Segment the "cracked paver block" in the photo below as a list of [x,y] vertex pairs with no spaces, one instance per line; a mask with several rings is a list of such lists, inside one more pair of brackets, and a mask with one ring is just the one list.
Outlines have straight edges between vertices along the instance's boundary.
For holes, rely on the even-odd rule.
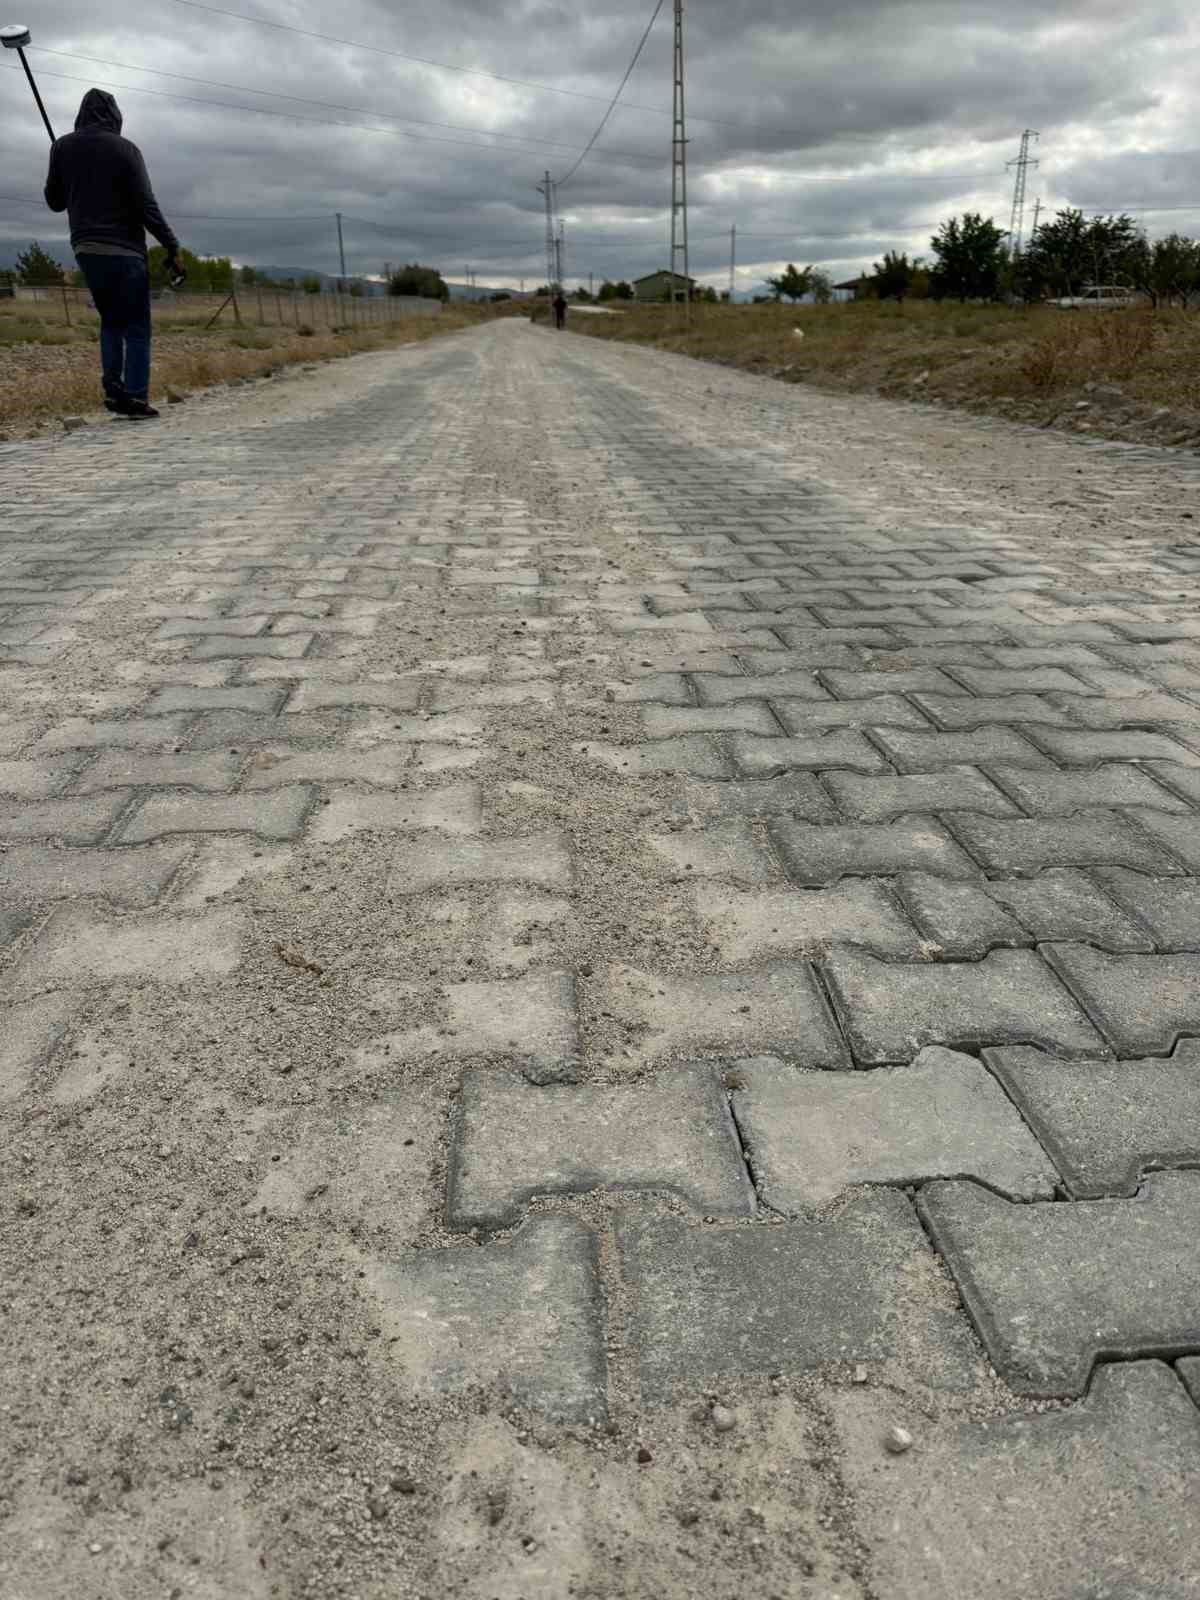
[[56,725],[39,740],[34,749],[39,752],[53,752],[69,750],[112,747],[131,748],[151,748],[178,745],[190,720],[185,716],[178,716],[139,718],[123,721],[95,721],[87,717],[71,718]]
[[1017,807],[986,777],[971,767],[934,773],[865,778],[839,773],[829,774],[825,781],[842,810],[865,822],[883,822],[906,814],[966,810],[1001,816],[1018,815]]
[[606,1380],[596,1243],[590,1229],[570,1216],[541,1216],[530,1219],[511,1240],[478,1248],[462,1247],[408,1252],[395,1262],[368,1262],[365,1281],[376,1297],[390,1359],[417,1393],[432,1396],[499,1384],[521,1404],[561,1420],[584,1421],[606,1415]]
[[122,843],[132,844],[158,839],[166,835],[213,832],[250,832],[267,839],[293,839],[300,834],[314,798],[314,790],[301,784],[263,794],[207,796],[184,792],[159,792],[146,797],[132,814],[121,835]]
[[256,750],[250,762],[244,788],[257,790],[295,783],[337,783],[360,782],[386,788],[396,787],[410,775],[414,754],[411,746],[391,742],[371,747],[298,751],[286,745],[268,746]]
[[743,890],[699,884],[693,894],[697,915],[709,940],[718,948],[724,961],[738,964],[787,953],[815,954],[836,944],[858,945],[880,956],[915,960],[923,951],[920,937],[881,884],[867,879],[845,879],[833,887],[811,890],[793,889]]
[[0,760],[0,793],[23,799],[36,799],[51,796],[64,787],[79,769],[78,757],[65,757]]
[[988,881],[987,892],[1010,911],[1037,941],[1091,942],[1114,952],[1150,952],[1154,945],[1142,928],[1114,904],[1086,874],[1072,869],[1051,868],[1032,878]]
[[828,702],[832,698],[816,679],[814,669],[775,672],[767,681],[761,677],[729,676],[707,673],[696,674],[694,678],[701,706],[722,706],[746,699],[762,700],[768,697],[789,697]]
[[420,682],[414,678],[395,681],[370,681],[348,684],[313,681],[304,682],[295,690],[288,707],[289,712],[303,712],[334,708],[367,706],[407,712],[416,709],[420,699]]
[[119,787],[184,786],[212,792],[224,792],[233,788],[240,770],[240,759],[224,753],[204,752],[156,755],[130,751],[108,750],[96,757],[74,786],[76,793],[91,793]]
[[778,877],[778,870],[770,854],[746,821],[736,820],[702,829],[646,835],[646,844],[675,870],[673,876],[676,881],[696,877],[721,877],[744,883],[756,884],[769,882]]
[[1106,762],[1153,760],[1189,767],[1200,767],[1200,755],[1167,735],[1140,730],[1106,732],[1102,731],[1055,729],[1044,726],[1034,730],[1038,745],[1062,765],[1091,767]]
[[707,778],[722,778],[728,774],[728,761],[711,740],[700,734],[629,746],[590,740],[572,745],[572,751],[593,763],[629,777],[652,776],[665,773]]
[[751,819],[774,816],[789,816],[812,822],[837,821],[837,811],[815,776],[807,773],[788,773],[772,778],[744,781],[709,782],[697,781],[689,783],[683,791],[683,798],[670,813],[675,819],[690,819],[698,822],[740,818]]
[[1182,816],[1167,815],[1139,806],[1132,808],[1131,813],[1146,832],[1150,834],[1185,865],[1190,872],[1200,873],[1200,816],[1193,814]]
[[683,735],[729,732],[737,732],[769,736],[778,735],[779,725],[766,705],[739,703],[731,705],[683,707],[647,705],[642,710],[643,729],[648,739],[659,739]]
[[121,905],[143,908],[155,903],[191,852],[186,844],[157,844],[138,849],[55,848],[38,845],[13,846],[0,854],[0,894],[33,900],[54,900],[99,895]]
[[1156,879],[1120,868],[1109,868],[1096,871],[1096,877],[1119,904],[1140,919],[1150,931],[1158,948],[1165,951],[1200,950],[1200,880],[1189,878]]
[[4,1028],[0,1033],[0,1102],[15,1098],[28,1088],[36,1071],[53,1052],[77,1016],[79,1009],[79,996],[59,989],[28,1000],[4,1003]]
[[1065,1061],[1026,1046],[985,1050],[985,1059],[1055,1162],[1074,1198],[1134,1194],[1145,1171],[1158,1167],[1200,1165],[1200,1040],[1182,1039],[1171,1056],[1128,1060]]
[[243,685],[204,686],[166,685],[153,696],[145,708],[146,715],[157,716],[167,713],[190,712],[194,713],[224,710],[269,714],[276,712],[283,698],[280,688]]
[[928,728],[928,720],[899,695],[887,694],[852,700],[814,702],[782,699],[775,701],[774,678],[763,681],[781,722],[790,735],[803,735],[822,728],[845,727],[890,727],[924,729]]
[[980,882],[958,882],[923,872],[901,874],[897,887],[910,915],[927,938],[926,954],[938,954],[958,959],[977,960],[996,947],[1029,947],[1034,939],[990,894],[991,885]]
[[824,971],[856,1058],[870,1066],[909,1062],[927,1044],[973,1047],[989,1044],[1035,1043],[1069,1056],[1106,1055],[1100,1037],[1044,962],[1033,951],[999,949],[975,963],[892,965],[857,951],[837,950],[828,957]]
[[1068,817],[999,819],[955,812],[949,819],[955,835],[989,871],[1031,875],[1050,867],[1078,867],[1120,865],[1158,874],[1179,873],[1182,868],[1122,814],[1099,809],[1078,812]]
[[1024,810],[1035,815],[1064,815],[1091,808],[1141,805],[1168,812],[1187,812],[1188,805],[1156,783],[1138,767],[1128,763],[1113,763],[1099,766],[1087,772],[1042,772],[1000,767],[994,769],[994,777]]
[[693,978],[645,973],[626,966],[612,966],[608,973],[609,1008],[630,1030],[629,1047],[635,1059],[644,1062],[708,1050],[741,1055],[762,1051],[776,1053],[813,1067],[841,1068],[849,1065],[843,1042],[809,965],[797,962],[780,963],[744,973]]
[[316,842],[333,842],[362,831],[431,830],[462,836],[478,834],[482,828],[482,801],[480,787],[475,784],[460,784],[427,791],[377,794],[342,788],[330,790],[326,805],[317,808],[310,829],[310,837]]
[[145,915],[116,919],[99,915],[86,906],[63,906],[51,918],[15,968],[18,983],[79,982],[138,980],[179,983],[233,972],[239,966],[243,928],[243,915],[233,908],[212,910],[197,916]]
[[836,730],[802,737],[759,737],[751,735],[734,735],[730,742],[730,749],[739,772],[753,778],[763,778],[795,770],[816,771],[843,769],[866,773],[887,772],[887,762],[863,734],[855,730]]
[[[514,1061],[532,1083],[569,1082],[576,1076],[579,1044],[574,981],[568,973],[540,972],[514,979],[447,984],[435,992],[444,1002],[444,1018],[380,1034],[366,1041],[355,1054],[359,1062],[373,1066],[404,1063],[417,1060],[492,1055]],[[402,1005],[410,996],[415,1003],[427,997],[427,991],[400,985],[380,991],[390,1001]]]
[[842,824],[826,826],[780,820],[770,823],[770,835],[789,875],[803,885],[818,886],[833,883],[843,876],[891,875],[908,870],[924,870],[952,878],[976,878],[980,871],[937,819],[921,816],[883,824]]
[[971,1341],[940,1280],[936,1261],[908,1200],[900,1192],[883,1190],[855,1199],[834,1220],[797,1222],[757,1228],[692,1226],[675,1217],[651,1218],[624,1211],[618,1218],[616,1233],[622,1279],[633,1298],[633,1328],[643,1392],[648,1398],[697,1389],[712,1377],[807,1371],[843,1361],[894,1360],[921,1371],[937,1387],[961,1388],[974,1359]]
[[617,1188],[673,1191],[698,1213],[745,1218],[755,1214],[755,1199],[725,1096],[713,1068],[693,1066],[670,1070],[651,1081],[611,1086],[534,1087],[507,1073],[472,1071],[463,1080],[448,1181],[446,1219],[452,1228],[497,1228],[513,1224],[533,1195]]
[[1045,954],[1068,987],[1078,997],[1120,1057],[1169,1052],[1181,1035],[1200,1034],[1200,953],[1111,955],[1084,944],[1046,945]]
[[1085,1400],[1065,1410],[981,1421],[915,1418],[918,1448],[900,1459],[880,1450],[880,1400],[870,1391],[844,1390],[832,1397],[842,1470],[855,1507],[856,1528],[870,1550],[871,1593],[881,1600],[1124,1600],[1188,1600],[1200,1536],[1200,1414],[1169,1367],[1157,1360],[1099,1367]]
[[128,804],[131,792],[125,789],[90,798],[47,799],[24,805],[0,800],[0,840],[31,840],[56,838],[71,846],[97,843],[107,835]]
[[408,894],[431,888],[475,882],[504,884],[525,883],[544,888],[569,891],[571,884],[571,860],[567,837],[560,832],[550,831],[514,838],[422,842],[418,844],[395,846],[389,858],[388,890]]
[[1200,1172],[1151,1173],[1137,1198],[1030,1204],[1013,1203],[970,1182],[935,1183],[921,1190],[918,1202],[924,1221],[959,1286],[963,1301],[999,1374],[1019,1393],[1045,1397],[1082,1395],[1095,1361],[1200,1349]]
[[769,1058],[736,1064],[742,1086],[733,1096],[733,1107],[761,1199],[774,1210],[791,1214],[821,1208],[853,1184],[918,1184],[934,1178],[972,1177],[1015,1198],[1051,1198],[1058,1179],[1054,1166],[992,1075],[976,1059],[936,1045],[923,1049],[911,1064],[865,1073],[806,1073]]
[[876,742],[895,766],[903,773],[924,773],[965,766],[987,766],[1000,763],[1039,768],[1049,768],[1054,764],[1040,749],[1012,729],[991,725],[967,732],[915,731],[880,727],[874,734]]

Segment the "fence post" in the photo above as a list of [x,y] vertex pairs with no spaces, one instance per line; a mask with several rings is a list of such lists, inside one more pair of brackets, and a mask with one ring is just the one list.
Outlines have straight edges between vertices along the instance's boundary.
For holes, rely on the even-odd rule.
[[257,294],[258,318],[260,325],[265,321],[263,309],[263,299],[261,286],[257,286],[256,292]]
[[64,308],[65,319],[68,326],[71,326],[71,318],[65,278],[60,283]]

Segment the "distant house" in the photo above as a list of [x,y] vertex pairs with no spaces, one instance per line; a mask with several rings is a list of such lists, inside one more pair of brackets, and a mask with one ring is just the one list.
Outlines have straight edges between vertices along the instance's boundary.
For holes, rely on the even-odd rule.
[[855,299],[864,298],[867,280],[865,275],[833,285],[834,296],[838,300]]
[[664,269],[631,281],[635,300],[641,302],[663,302],[672,300],[673,294],[682,299],[686,285],[690,296],[695,296],[698,281]]

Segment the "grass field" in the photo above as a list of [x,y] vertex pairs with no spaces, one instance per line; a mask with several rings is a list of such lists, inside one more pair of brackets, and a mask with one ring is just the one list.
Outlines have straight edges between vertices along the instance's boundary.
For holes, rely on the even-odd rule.
[[1079,409],[1073,423],[1119,433],[1154,422],[1157,430],[1200,435],[1200,311],[1141,308],[1098,313],[915,301],[899,304],[870,301],[829,305],[692,306],[690,327],[682,323],[682,308],[646,307],[608,317],[580,316],[570,320],[571,330],[588,336],[644,343],[776,377],[842,391],[866,391],[931,400],[1039,421],[1066,420],[1065,411]]
[[[155,307],[152,399],[160,399],[168,386],[191,390],[241,377],[259,377],[285,364],[331,358],[401,343],[412,343],[473,324],[487,314],[470,305],[448,305],[436,316],[409,315],[387,323],[366,320],[389,309],[382,303],[331,297],[263,298],[242,297],[240,325],[227,307],[213,327],[206,327],[223,297],[198,295]],[[100,404],[98,318],[78,300],[72,304],[54,296],[38,301],[0,299],[0,434],[13,438],[37,432],[64,416],[96,410]]]

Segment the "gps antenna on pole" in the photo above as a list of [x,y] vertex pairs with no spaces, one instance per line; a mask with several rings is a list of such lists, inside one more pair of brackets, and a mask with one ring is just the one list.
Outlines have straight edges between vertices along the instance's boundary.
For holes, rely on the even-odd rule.
[[0,26],[0,43],[4,48],[17,50],[20,60],[51,142],[55,142],[55,136],[44,105],[24,52],[25,47],[31,43],[31,33],[27,26],[18,24]]

